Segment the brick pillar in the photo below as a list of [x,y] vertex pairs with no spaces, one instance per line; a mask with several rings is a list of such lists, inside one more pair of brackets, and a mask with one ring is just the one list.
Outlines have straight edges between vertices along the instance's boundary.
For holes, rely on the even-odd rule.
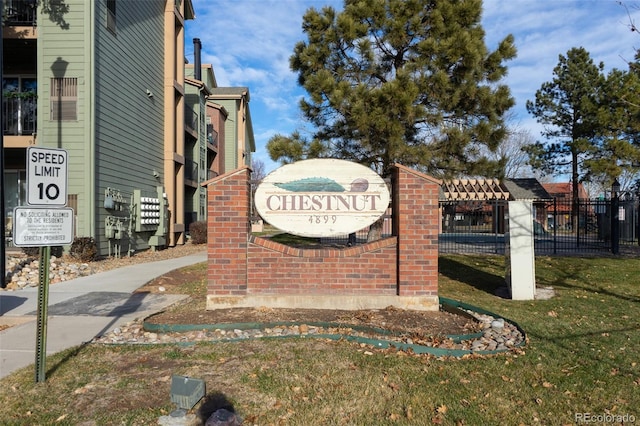
[[207,274],[209,295],[246,295],[247,289],[247,257],[248,239],[250,231],[250,178],[251,170],[247,167],[243,167],[232,172],[221,175],[207,183],[208,199],[208,211],[207,215],[208,233],[208,263]]
[[398,240],[398,296],[438,296],[438,241],[439,223],[438,204],[440,181],[401,165],[396,165],[393,182],[394,212],[394,226]]

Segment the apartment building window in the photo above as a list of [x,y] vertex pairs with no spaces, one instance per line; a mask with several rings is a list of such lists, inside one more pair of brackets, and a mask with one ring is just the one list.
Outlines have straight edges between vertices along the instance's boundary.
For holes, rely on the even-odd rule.
[[3,131],[5,135],[30,135],[36,132],[37,110],[37,79],[34,77],[18,76],[5,76],[2,80],[2,93]]
[[77,121],[77,78],[51,78],[51,85],[50,99],[51,121]]
[[107,29],[115,34],[116,30],[116,0],[106,0],[106,6],[107,10],[106,19],[106,23]]

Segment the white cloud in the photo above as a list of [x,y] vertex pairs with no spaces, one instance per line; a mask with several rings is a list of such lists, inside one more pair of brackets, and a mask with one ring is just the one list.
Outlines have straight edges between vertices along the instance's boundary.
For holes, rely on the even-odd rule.
[[[590,54],[595,63],[604,62],[605,69],[618,68],[626,68],[626,61],[633,59],[636,46],[640,46],[640,35],[630,31],[627,11],[614,0],[568,0],[546,1],[522,0],[487,0],[485,4],[483,25],[487,34],[487,42],[490,47],[495,45],[508,34],[513,34],[518,52],[517,58],[507,63],[510,72],[505,80],[516,100],[515,112],[518,119],[528,127],[535,136],[539,137],[541,128],[526,111],[525,104],[527,100],[533,100],[536,92],[544,82],[549,81],[553,78],[553,68],[557,65],[560,54],[565,55],[572,47],[584,47]],[[640,9],[630,7],[631,19],[640,19]]]
[[[250,0],[240,1],[220,0],[213,2],[209,0],[195,0],[196,20],[187,23],[189,34],[197,34],[203,44],[203,54],[219,58],[220,66],[227,71],[222,73],[231,84],[240,85],[254,82],[264,84],[262,77],[267,74],[271,81],[280,82],[292,78],[288,63],[295,42],[300,38],[301,17],[309,1],[278,0],[274,1]],[[255,73],[252,68],[262,67],[265,73]]]

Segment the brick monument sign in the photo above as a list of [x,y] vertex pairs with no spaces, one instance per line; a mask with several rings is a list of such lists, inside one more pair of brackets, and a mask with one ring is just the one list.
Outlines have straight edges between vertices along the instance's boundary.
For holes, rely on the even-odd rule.
[[[244,167],[202,183],[208,191],[208,230],[207,309],[244,307],[347,309],[376,309],[392,305],[402,309],[438,310],[438,235],[439,225],[438,194],[441,181],[401,165],[394,166],[391,182],[391,198],[382,179],[366,167],[345,160],[324,160],[307,160],[280,168],[268,175],[256,191],[255,204],[264,220],[292,234],[323,237],[354,232],[375,222],[390,204],[392,225],[391,235],[375,241],[342,248],[303,249],[289,246],[251,234],[251,168]],[[299,175],[304,169],[314,171],[308,176]],[[357,176],[347,176],[352,170]]]

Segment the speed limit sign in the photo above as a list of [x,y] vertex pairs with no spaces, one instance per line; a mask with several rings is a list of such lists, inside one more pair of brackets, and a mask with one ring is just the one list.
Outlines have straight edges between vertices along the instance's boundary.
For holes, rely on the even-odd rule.
[[28,187],[27,198],[27,204],[32,205],[61,206],[65,206],[67,202],[67,185],[68,167],[67,169],[68,158],[67,151],[63,149],[58,149],[38,147],[29,147],[27,150],[27,183]]

